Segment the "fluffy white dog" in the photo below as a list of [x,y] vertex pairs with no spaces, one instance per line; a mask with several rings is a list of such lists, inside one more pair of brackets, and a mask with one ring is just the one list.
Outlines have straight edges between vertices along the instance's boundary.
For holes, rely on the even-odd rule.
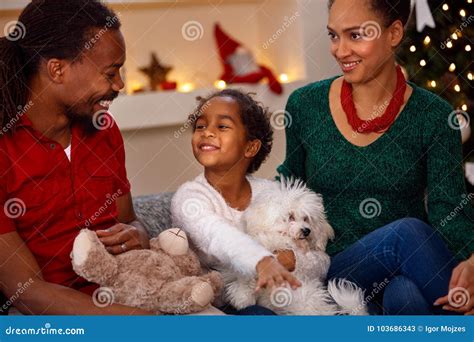
[[359,315],[367,314],[366,306],[364,302],[363,291],[354,284],[344,279],[332,280],[325,287],[325,280],[330,263],[330,258],[325,251],[328,239],[334,239],[334,232],[326,219],[322,198],[317,194],[308,189],[302,182],[283,179],[281,183],[276,182],[273,186],[254,199],[244,214],[245,232],[258,241],[270,251],[275,252],[281,250],[293,250],[295,255],[296,263],[294,274],[302,283],[302,287],[295,290],[288,288],[278,288],[271,290],[262,290],[255,294],[256,279],[244,278],[240,275],[230,271],[223,272],[224,280],[226,284],[224,298],[235,307],[239,309],[255,304],[259,304],[271,309],[280,315],[338,315],[342,314]]

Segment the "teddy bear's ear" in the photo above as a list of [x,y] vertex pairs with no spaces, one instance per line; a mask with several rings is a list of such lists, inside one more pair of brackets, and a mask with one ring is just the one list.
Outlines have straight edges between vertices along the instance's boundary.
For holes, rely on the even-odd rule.
[[150,243],[151,247],[155,249],[160,248],[168,254],[171,255],[183,255],[187,253],[189,248],[189,244],[187,236],[183,230],[179,228],[171,228],[160,233],[154,242]]

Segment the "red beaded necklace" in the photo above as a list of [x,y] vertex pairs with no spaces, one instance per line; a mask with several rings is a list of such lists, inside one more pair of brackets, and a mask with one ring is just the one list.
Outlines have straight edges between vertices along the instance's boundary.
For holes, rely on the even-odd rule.
[[353,101],[352,92],[352,85],[344,80],[343,81],[340,95],[342,107],[353,130],[360,133],[370,133],[375,132],[380,133],[388,130],[395,120],[404,102],[404,97],[407,85],[406,84],[406,80],[401,70],[400,66],[397,66],[397,84],[391,100],[382,116],[377,117],[373,119],[365,120],[360,119],[358,115]]

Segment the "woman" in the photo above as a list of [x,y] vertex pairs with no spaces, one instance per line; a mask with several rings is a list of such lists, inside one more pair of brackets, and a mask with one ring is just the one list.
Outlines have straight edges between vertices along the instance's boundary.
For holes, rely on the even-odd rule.
[[474,314],[474,274],[473,211],[465,192],[462,164],[460,132],[448,126],[448,118],[454,110],[442,99],[406,81],[395,61],[395,51],[403,39],[405,25],[410,15],[410,1],[366,0],[331,0],[329,4],[328,28],[332,54],[342,69],[343,76],[317,82],[297,90],[289,98],[287,109],[293,120],[287,131],[287,154],[285,162],[277,169],[282,175],[302,178],[314,190],[323,195],[329,220],[335,229],[337,239],[327,248],[333,259],[327,278],[345,277],[362,287],[375,313],[383,309],[384,314],[446,314],[451,313]]

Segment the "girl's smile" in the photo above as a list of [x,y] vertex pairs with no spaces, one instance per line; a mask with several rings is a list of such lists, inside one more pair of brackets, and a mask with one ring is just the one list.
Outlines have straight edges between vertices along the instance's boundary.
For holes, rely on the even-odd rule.
[[206,152],[211,152],[218,151],[220,148],[218,146],[211,144],[207,143],[203,143],[198,146],[201,151]]

